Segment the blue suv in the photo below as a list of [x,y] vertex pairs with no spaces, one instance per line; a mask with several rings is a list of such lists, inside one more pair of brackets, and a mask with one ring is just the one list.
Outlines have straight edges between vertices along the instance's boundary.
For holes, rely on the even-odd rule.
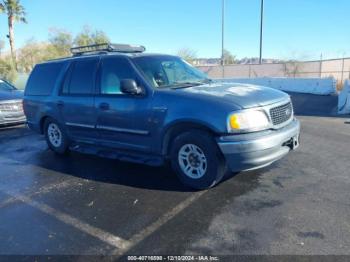
[[45,136],[49,147],[58,154],[63,154],[70,150],[98,155],[104,157],[153,165],[161,165],[168,161],[180,180],[186,185],[199,189],[212,187],[221,180],[227,169],[233,172],[260,168],[268,165],[284,156],[299,145],[299,121],[294,118],[291,100],[288,94],[271,88],[233,83],[217,83],[177,56],[144,53],[144,47],[139,46],[103,44],[99,45],[72,48],[73,57],[49,61],[36,65],[31,74],[26,86],[23,106],[29,127]]

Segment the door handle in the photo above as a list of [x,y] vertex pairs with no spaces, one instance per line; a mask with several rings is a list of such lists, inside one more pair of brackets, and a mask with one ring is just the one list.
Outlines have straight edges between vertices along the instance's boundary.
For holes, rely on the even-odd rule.
[[108,110],[110,107],[108,103],[101,103],[100,105],[99,103],[99,108],[102,110]]
[[61,107],[64,106],[64,102],[62,101],[57,101],[56,105],[57,103],[57,106]]

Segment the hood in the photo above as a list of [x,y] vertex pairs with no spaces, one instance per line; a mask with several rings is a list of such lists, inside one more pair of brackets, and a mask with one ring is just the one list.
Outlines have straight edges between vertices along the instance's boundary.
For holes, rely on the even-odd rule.
[[23,92],[18,90],[0,90],[0,101],[8,100],[12,100],[23,99]]
[[184,92],[209,96],[220,99],[217,101],[227,100],[225,101],[229,103],[233,103],[243,108],[249,108],[261,106],[264,106],[275,103],[288,98],[289,95],[281,91],[267,87],[252,85],[248,84],[234,83],[214,83],[209,84],[180,89]]

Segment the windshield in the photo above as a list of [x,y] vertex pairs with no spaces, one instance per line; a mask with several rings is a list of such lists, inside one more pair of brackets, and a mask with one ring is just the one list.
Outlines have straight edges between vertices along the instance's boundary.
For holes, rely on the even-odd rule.
[[2,80],[0,80],[0,91],[8,91],[15,90],[15,88],[6,82],[5,82]]
[[198,70],[183,60],[177,57],[165,56],[145,56],[143,57],[137,57],[133,59],[133,60],[138,67],[143,73],[147,79],[154,88],[166,88],[164,87],[176,88],[187,87],[207,83],[211,81],[204,73]]

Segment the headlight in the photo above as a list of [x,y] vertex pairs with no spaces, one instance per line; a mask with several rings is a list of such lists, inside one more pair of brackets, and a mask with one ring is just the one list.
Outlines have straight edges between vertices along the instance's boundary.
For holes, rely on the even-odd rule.
[[229,133],[230,132],[234,132],[251,131],[260,130],[266,128],[270,125],[269,120],[265,112],[257,110],[246,110],[248,111],[244,111],[230,114],[228,118],[228,122],[227,124]]

